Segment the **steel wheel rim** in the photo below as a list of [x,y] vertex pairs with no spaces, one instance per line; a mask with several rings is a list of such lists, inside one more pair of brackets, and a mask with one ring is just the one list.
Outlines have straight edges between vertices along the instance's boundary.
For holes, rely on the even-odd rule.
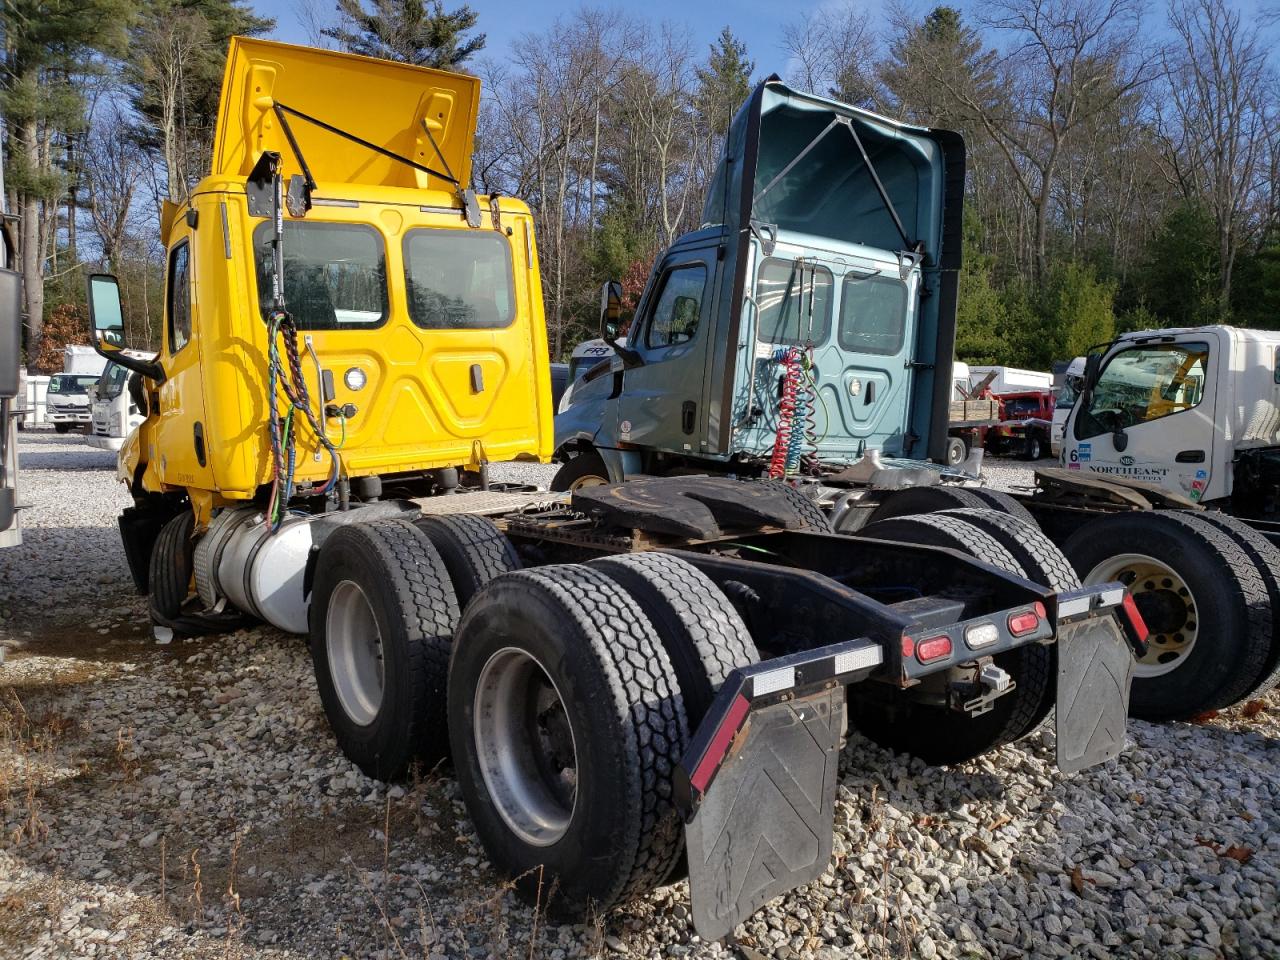
[[343,580],[334,588],[326,614],[326,647],[333,686],[343,710],[354,723],[366,727],[374,721],[382,703],[385,678],[384,654],[379,628],[372,608],[362,588],[354,581]]
[[573,817],[577,798],[577,739],[558,689],[543,665],[525,650],[507,646],[492,655],[481,671],[474,698],[474,736],[478,762],[489,797],[508,828],[527,844],[543,847],[554,844],[564,836]]
[[1182,666],[1196,644],[1199,632],[1199,610],[1194,594],[1181,576],[1166,563],[1148,555],[1137,553],[1124,553],[1106,559],[1095,566],[1084,578],[1086,585],[1114,581],[1121,582],[1133,597],[1148,624],[1150,634],[1148,652],[1135,662],[1134,673],[1135,678],[1153,678],[1163,676]]
[[595,475],[585,475],[574,480],[569,486],[569,493],[584,488],[608,484],[608,479]]

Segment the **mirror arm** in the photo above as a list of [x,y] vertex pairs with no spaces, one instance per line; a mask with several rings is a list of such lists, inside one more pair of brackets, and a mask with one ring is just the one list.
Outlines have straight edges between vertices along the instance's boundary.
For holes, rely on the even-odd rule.
[[120,352],[103,351],[96,342],[94,345],[97,352],[112,362],[152,380],[158,384],[164,383],[167,377],[161,364],[156,360],[144,360],[127,356]]

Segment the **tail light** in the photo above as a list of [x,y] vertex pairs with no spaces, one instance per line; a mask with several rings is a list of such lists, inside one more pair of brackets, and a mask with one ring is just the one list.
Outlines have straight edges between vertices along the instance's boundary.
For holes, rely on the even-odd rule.
[[1047,614],[1042,603],[1037,602],[1033,609],[1010,614],[1008,621],[1008,628],[1011,634],[1016,637],[1024,636],[1037,630]]
[[923,640],[916,647],[916,657],[922,664],[932,662],[949,656],[952,651],[952,643],[950,637],[944,635]]

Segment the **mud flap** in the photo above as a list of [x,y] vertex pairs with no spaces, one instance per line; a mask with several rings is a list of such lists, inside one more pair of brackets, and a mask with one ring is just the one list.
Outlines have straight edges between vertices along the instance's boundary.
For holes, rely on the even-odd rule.
[[1074,773],[1117,756],[1123,748],[1134,659],[1132,649],[1114,615],[1106,614],[1059,626],[1056,719],[1057,765],[1063,773]]
[[822,875],[832,854],[834,809],[839,754],[844,728],[844,685],[752,709],[735,738],[734,743],[686,829],[692,915],[696,931],[705,940],[716,940],[728,935],[766,902]]

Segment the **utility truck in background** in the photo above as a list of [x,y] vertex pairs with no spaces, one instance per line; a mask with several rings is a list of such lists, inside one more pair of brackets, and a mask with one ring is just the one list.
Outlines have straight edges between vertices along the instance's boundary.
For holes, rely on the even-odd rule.
[[[90,408],[90,427],[87,440],[91,446],[114,451],[120,450],[131,432],[144,422],[142,410],[146,402],[141,375],[114,360],[110,360],[89,390]],[[154,355],[126,349],[119,352],[118,356],[141,361],[152,360]]]
[[67,345],[64,350],[63,372],[50,377],[46,389],[44,421],[53,424],[57,433],[65,433],[72,429],[83,429],[88,433],[92,424],[90,390],[97,382],[108,362],[92,347],[85,345]]
[[[1054,713],[1058,766],[1068,773],[1108,759],[1122,749],[1133,652],[1144,650],[1145,630],[1119,584],[1080,587],[1039,532],[981,509],[926,525],[905,517],[861,537],[838,536],[820,507],[790,485],[686,474],[577,487],[571,494],[496,491],[486,480],[489,460],[549,460],[553,447],[546,336],[532,223],[524,203],[468,190],[478,79],[335,53],[236,38],[228,55],[210,175],[162,218],[168,266],[162,348],[152,360],[123,356],[120,292],[111,276],[90,278],[91,316],[101,350],[136,374],[143,422],[120,451],[120,472],[135,500],[119,520],[126,556],[159,626],[206,631],[256,618],[309,638],[321,701],[340,748],[369,775],[391,779],[449,758],[488,859],[531,900],[573,919],[643,894],[687,864],[694,927],[706,939],[724,937],[768,900],[820,875],[830,861],[839,752],[848,718],[871,737],[934,762],[959,762],[1031,734]],[[744,462],[772,430],[778,369],[791,373],[789,404],[815,364],[840,387],[832,411],[857,429],[831,429],[824,451],[855,457],[873,440],[891,454],[943,450],[949,383],[913,345],[943,344],[950,363],[964,145],[955,135],[905,126],[768,81],[736,116],[702,229],[665,260],[642,334],[620,345],[616,289],[605,300],[611,356],[574,385],[574,405],[655,390],[652,406],[610,421],[620,466],[635,445],[660,442],[718,462]],[[805,347],[823,329],[845,345],[820,355]],[[687,391],[670,403],[658,389],[668,370]]]

